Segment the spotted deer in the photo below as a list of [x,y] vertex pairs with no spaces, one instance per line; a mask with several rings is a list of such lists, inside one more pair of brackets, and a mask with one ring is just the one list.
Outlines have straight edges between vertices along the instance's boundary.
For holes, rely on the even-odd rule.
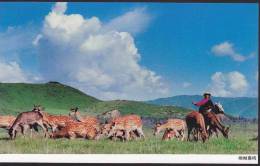
[[71,121],[70,122],[66,122],[66,123],[65,127],[58,131],[55,131],[50,137],[55,139],[58,138],[65,138],[72,139],[79,138],[92,139],[97,140],[100,138],[98,130],[93,126],[83,122],[79,122]]
[[108,134],[108,137],[115,135],[116,131],[121,130],[125,132],[125,139],[128,140],[130,139],[130,132],[133,131],[137,132],[138,136],[138,137],[142,137],[145,138],[145,136],[142,129],[142,121],[140,117],[141,116],[135,115],[124,115],[126,116],[122,116],[118,117],[111,121],[112,125],[111,129]]
[[45,109],[39,105],[34,107],[38,109],[36,109],[43,117],[43,121],[45,126],[51,128],[52,132],[54,132],[58,129],[60,129],[64,127],[65,127],[65,123],[67,122],[74,121],[72,118],[66,115],[53,115],[49,114],[43,110]]
[[9,129],[12,125],[16,118],[15,116],[10,115],[6,115],[4,116],[0,116],[0,128],[7,129]]
[[177,137],[180,137],[182,141],[185,139],[186,123],[184,120],[178,119],[169,119],[165,122],[167,123],[161,124],[162,123],[157,123],[154,128],[154,135],[158,135],[160,132],[168,129],[172,129],[175,133]]

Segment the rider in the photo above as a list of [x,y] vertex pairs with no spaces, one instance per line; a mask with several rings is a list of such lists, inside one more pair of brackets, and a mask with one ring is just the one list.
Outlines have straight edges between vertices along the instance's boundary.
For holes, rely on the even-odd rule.
[[205,98],[198,102],[192,102],[195,106],[199,106],[199,112],[203,114],[207,112],[211,111],[212,108],[214,108],[214,105],[211,99],[211,94],[209,92],[205,92],[203,95],[204,97]]

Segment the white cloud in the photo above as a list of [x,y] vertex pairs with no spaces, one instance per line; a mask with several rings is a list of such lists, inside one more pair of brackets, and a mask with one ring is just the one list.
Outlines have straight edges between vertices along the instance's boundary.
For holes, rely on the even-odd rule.
[[57,3],[53,6],[52,11],[53,12],[54,12],[58,14],[64,14],[67,9],[67,2],[55,2]]
[[104,28],[107,30],[115,30],[119,31],[128,32],[132,34],[136,34],[143,31],[147,27],[150,22],[152,18],[151,17],[147,12],[146,8],[137,8],[132,11],[130,11],[121,16],[117,17],[113,19],[107,24],[106,24]]
[[211,82],[209,86],[209,91],[215,96],[220,96],[224,97],[231,96],[235,96],[235,97],[244,95],[247,92],[249,85],[244,75],[237,71],[227,73],[217,72],[211,76]]
[[259,76],[258,78],[259,72],[257,70],[255,77],[255,78],[258,82],[258,80]]
[[11,62],[7,63],[3,62],[0,62],[0,82],[11,83],[24,82],[28,82],[26,74],[23,72],[19,65],[15,62]]
[[254,54],[253,53],[248,56],[241,55],[240,53],[236,52],[234,48],[234,44],[227,41],[226,41],[224,42],[223,42],[212,47],[211,49],[212,53],[216,55],[217,56],[227,56],[231,57],[234,61],[237,61],[242,62],[250,58],[254,57]]
[[[57,13],[57,4],[45,18],[41,34],[42,38],[38,40],[37,45],[40,61],[40,65],[42,76],[47,80],[55,80],[75,86],[87,93],[102,99],[132,99],[139,100],[155,98],[169,95],[169,89],[163,81],[161,77],[154,72],[144,67],[139,64],[141,57],[135,45],[134,38],[130,33],[119,31],[116,26],[123,19],[115,18],[110,23],[104,24],[97,17],[85,18],[79,14],[74,14],[66,15],[64,10]],[[142,12],[134,10],[132,14],[126,14],[122,16],[124,18],[137,12],[142,13]],[[67,9],[64,5],[61,9]],[[124,31],[127,31],[128,29],[123,28]],[[143,18],[137,18],[140,20]]]
[[189,82],[185,82],[181,85],[185,88],[190,87],[192,84]]

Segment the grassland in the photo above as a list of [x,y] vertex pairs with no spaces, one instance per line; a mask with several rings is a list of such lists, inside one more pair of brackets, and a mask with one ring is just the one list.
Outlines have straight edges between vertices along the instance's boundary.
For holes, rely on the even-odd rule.
[[[151,127],[145,126],[144,131],[146,136],[146,140],[141,140],[125,142],[107,140],[107,139],[96,141],[79,139],[73,140],[62,139],[56,140],[48,139],[44,139],[41,134],[35,134],[33,138],[18,136],[16,140],[8,140],[8,136],[6,131],[0,129],[0,153],[27,153],[31,154],[36,153],[50,154],[61,153],[82,153],[86,154],[91,153],[104,154],[131,154],[135,153],[150,154],[162,153],[175,154],[234,154],[258,153],[258,145],[257,141],[250,141],[250,139],[258,135],[257,130],[257,124],[236,124],[231,126],[231,134],[229,139],[226,139],[221,136],[218,138],[212,138],[204,144],[200,142],[182,142],[175,140],[165,142],[161,141],[161,136],[156,137],[152,135],[152,131]],[[81,114],[96,115],[112,109],[119,109],[122,114],[127,114],[134,113],[144,117],[156,119],[174,117],[183,118],[190,110],[184,108],[172,106],[160,106],[141,102],[124,100],[102,101],[87,95],[78,90],[68,86],[57,83],[38,84],[6,83],[0,83],[0,115],[5,114],[11,114],[16,115],[21,112],[31,110],[34,104],[40,104],[45,107],[45,111],[54,114],[68,114],[69,108],[76,106],[80,108]]]
[[186,141],[182,142],[177,140],[165,141],[161,141],[161,135],[156,137],[152,135],[152,128],[145,128],[144,131],[146,135],[146,139],[126,142],[108,140],[104,139],[97,141],[91,140],[77,139],[73,140],[63,139],[52,140],[43,138],[42,133],[38,135],[34,135],[33,138],[19,136],[15,141],[7,140],[7,135],[4,130],[0,131],[0,153],[8,153],[43,154],[62,154],[66,153],[71,154],[138,154],[258,154],[258,142],[249,140],[257,135],[257,124],[245,124],[241,125],[232,125],[231,130],[230,138],[226,139],[221,136],[218,138],[214,137],[205,143],[197,142],[188,142]]

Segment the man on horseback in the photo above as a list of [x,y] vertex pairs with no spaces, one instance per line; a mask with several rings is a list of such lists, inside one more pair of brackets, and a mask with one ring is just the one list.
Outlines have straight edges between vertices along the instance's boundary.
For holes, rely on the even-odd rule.
[[[228,137],[229,127],[226,128],[220,121],[218,117],[216,116],[215,111],[216,113],[216,108],[211,99],[211,94],[207,92],[206,91],[203,95],[204,97],[205,98],[198,102],[192,102],[194,105],[199,107],[199,114],[200,112],[203,116],[205,121],[205,127],[206,127],[209,134],[210,135],[212,135],[212,132],[215,132],[217,135],[217,129],[222,132],[223,136],[227,138]],[[218,112],[220,113],[224,113],[223,111],[223,107],[221,111],[220,112],[218,107]]]
[[207,92],[206,91],[203,95],[204,97],[205,98],[198,102],[192,102],[194,105],[199,107],[199,112],[203,114],[204,114],[211,111],[214,107],[214,105],[211,99],[211,94]]

